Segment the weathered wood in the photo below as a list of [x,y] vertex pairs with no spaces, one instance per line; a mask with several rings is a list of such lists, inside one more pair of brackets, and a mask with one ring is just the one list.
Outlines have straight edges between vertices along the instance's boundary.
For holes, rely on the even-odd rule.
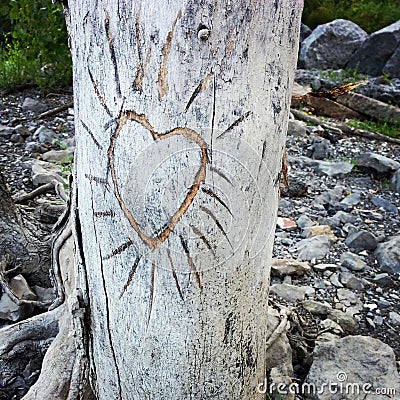
[[268,277],[277,205],[279,176],[290,103],[290,94],[297,52],[301,1],[170,1],[141,2],[76,0],[68,2],[67,21],[71,41],[74,70],[75,112],[77,147],[75,163],[77,191],[76,218],[76,240],[79,274],[77,278],[90,314],[89,329],[92,385],[98,399],[200,399],[213,398],[252,399],[263,398],[256,388],[265,379],[266,363]]

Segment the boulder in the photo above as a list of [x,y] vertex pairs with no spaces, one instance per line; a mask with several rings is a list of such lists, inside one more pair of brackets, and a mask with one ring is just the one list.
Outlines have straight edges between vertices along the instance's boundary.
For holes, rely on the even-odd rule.
[[341,19],[338,19],[328,23],[318,26],[301,44],[298,64],[300,68],[313,69],[311,68],[322,69],[336,69],[345,67],[352,55],[362,44],[366,40],[368,36],[366,32],[353,22]]
[[26,97],[22,105],[22,110],[25,111],[31,111],[37,113],[41,113],[47,110],[48,106],[44,103],[38,100],[30,98],[31,97]]
[[303,23],[302,22],[300,29],[300,43],[309,36],[312,32],[312,31],[308,26]]
[[360,154],[356,159],[356,164],[360,170],[364,170],[368,172],[372,172],[381,177],[389,176],[395,172],[400,168],[400,163],[382,155],[370,152],[366,152]]
[[384,68],[383,69],[383,73],[388,75],[391,77],[399,77],[400,61],[400,46],[398,46],[396,50],[386,63]]
[[341,255],[340,259],[341,265],[353,271],[359,271],[363,270],[366,266],[366,262],[361,259],[361,257],[356,254],[350,252],[346,252]]
[[373,234],[364,230],[362,230],[351,234],[347,237],[345,242],[348,247],[358,253],[364,250],[374,250],[377,246],[377,240]]
[[311,145],[308,147],[307,152],[307,156],[312,158],[313,159],[322,160],[331,156],[332,156],[333,150],[332,152],[332,147],[329,141],[328,140],[321,137],[315,137],[312,141]]
[[301,240],[294,246],[289,250],[294,251],[298,251],[298,259],[301,261],[316,259],[320,259],[326,256],[329,252],[332,238],[327,235],[322,235],[318,236],[315,236],[311,238]]
[[400,43],[400,20],[370,35],[368,39],[364,41],[361,47],[353,54],[348,63],[349,68],[357,69],[358,72],[367,74],[373,76],[381,76],[386,65],[389,61],[388,69],[393,73],[392,77],[400,77],[400,67],[392,68],[394,60],[390,61],[391,58],[397,50]]
[[380,269],[384,272],[395,274],[400,274],[400,236],[393,236],[389,241],[382,243],[378,244],[374,254],[378,261]]
[[[306,388],[311,392],[305,393],[306,399],[321,400],[356,400],[390,399],[395,400],[400,390],[400,384],[399,375],[397,371],[394,351],[386,344],[375,338],[363,336],[349,336],[326,342],[317,342],[313,354],[313,363],[306,378]],[[377,388],[392,388],[396,391],[392,395],[376,396],[372,391]],[[359,390],[357,394],[355,387]],[[325,390],[320,389],[325,386]]]
[[289,284],[284,283],[282,284],[275,284],[271,285],[270,289],[270,293],[274,294],[283,299],[290,302],[294,303],[299,300],[304,300],[305,296],[307,295],[311,296],[314,295],[315,291],[313,288],[305,286],[296,286]]

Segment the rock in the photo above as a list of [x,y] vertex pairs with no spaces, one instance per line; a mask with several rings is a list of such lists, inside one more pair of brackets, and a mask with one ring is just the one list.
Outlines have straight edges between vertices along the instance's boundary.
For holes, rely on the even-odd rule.
[[[398,394],[400,389],[399,375],[396,368],[394,351],[387,345],[375,338],[364,336],[347,336],[327,342],[317,342],[313,354],[313,362],[305,381],[314,390],[311,395],[307,395],[307,399],[322,400],[359,400],[363,399],[368,400],[379,399],[397,399],[396,395],[381,396],[366,392],[366,389],[387,388],[394,388]],[[328,391],[328,381],[331,385]],[[327,390],[320,390],[323,386]],[[358,392],[353,388],[358,387]],[[354,390],[345,389],[347,387]]]
[[354,165],[350,163],[343,161],[335,162],[323,161],[319,161],[316,167],[317,171],[318,171],[322,173],[331,177],[343,177],[348,174],[353,170]]
[[382,72],[390,77],[399,77],[400,53],[400,46],[398,46],[394,53],[392,55],[386,63],[384,68],[383,68]]
[[31,111],[37,113],[42,113],[48,109],[47,105],[44,103],[35,99],[29,98],[31,97],[26,97],[22,105],[22,110],[25,111]]
[[301,23],[300,32],[300,43],[312,33],[312,31],[308,26],[303,23]]
[[345,242],[348,247],[357,253],[364,250],[375,250],[378,244],[375,236],[371,233],[365,230],[361,230],[348,236]]
[[295,178],[289,178],[288,184],[289,185],[284,188],[281,191],[282,196],[292,198],[296,198],[303,197],[307,194],[308,188],[306,183],[299,180]]
[[339,275],[340,282],[347,288],[355,290],[359,290],[359,291],[364,289],[364,285],[360,279],[350,272],[345,271],[341,271]]
[[324,192],[315,198],[314,202],[317,204],[321,204],[323,205],[336,203],[337,202],[341,199],[344,189],[342,186],[337,185],[335,188]]
[[378,196],[372,196],[371,199],[372,203],[377,207],[394,214],[398,214],[399,212],[398,208],[393,204],[389,201]]
[[33,185],[37,186],[51,182],[54,179],[62,183],[66,183],[62,177],[62,173],[55,165],[39,160],[35,160],[32,164],[32,181]]
[[296,136],[306,136],[307,134],[306,128],[307,126],[305,122],[296,120],[289,120],[288,125],[288,130],[287,134],[289,135]]
[[392,287],[394,284],[393,280],[391,278],[388,273],[379,273],[381,274],[377,274],[373,279],[374,284],[375,283],[381,287]]
[[399,108],[381,101],[368,97],[358,93],[350,92],[338,97],[337,101],[353,110],[354,110],[363,115],[371,118],[390,121],[394,123],[400,124],[400,110]]
[[332,226],[337,227],[344,224],[353,222],[355,218],[352,214],[342,211],[338,211],[336,214],[331,217],[327,218],[327,223]]
[[314,295],[315,291],[314,289],[310,287],[300,286],[296,286],[288,284],[282,283],[284,284],[275,284],[271,285],[270,289],[270,293],[274,294],[283,299],[290,302],[294,303],[299,300],[304,300],[306,295],[310,296]]
[[339,274],[337,273],[333,273],[330,277],[329,279],[332,285],[338,288],[343,288],[343,284],[339,281]]
[[43,125],[36,130],[33,136],[40,142],[38,143],[51,143],[54,141],[56,134],[54,131],[48,128]]
[[320,259],[326,256],[329,252],[331,244],[331,237],[326,235],[322,235],[320,236],[316,236],[308,239],[304,239],[298,242],[295,246],[290,249],[293,251],[298,251],[298,259],[301,261],[316,259]]
[[48,162],[63,164],[69,164],[71,161],[74,151],[73,147],[69,149],[65,150],[51,150],[47,152],[42,154],[42,159]]
[[332,270],[334,271],[340,268],[340,266],[336,264],[328,264],[320,263],[322,264],[317,264],[313,266],[314,269],[322,271],[328,270]]
[[327,235],[335,239],[335,237],[329,225],[317,225],[315,226],[307,227],[302,230],[301,236],[305,238],[308,238],[321,235]]
[[31,132],[24,126],[20,124],[21,125],[17,125],[14,129],[14,132],[20,135],[21,137],[26,138],[30,136],[31,134]]
[[9,138],[10,138],[14,131],[14,128],[2,125],[0,125],[0,137]]
[[[388,62],[395,52],[400,42],[400,20],[376,32],[372,33],[362,45],[352,56],[349,61],[348,66],[350,68],[357,69],[358,72],[374,76],[382,75],[387,62]],[[393,77],[400,77],[400,70],[397,65],[397,69],[393,73]]]
[[316,339],[316,343],[319,342],[329,342],[340,338],[340,336],[328,331],[324,331],[318,335]]
[[344,333],[344,332],[340,325],[334,321],[328,318],[327,319],[320,321],[320,328],[325,331],[330,331],[334,333],[339,335]]
[[389,158],[375,153],[370,152],[366,152],[359,155],[356,159],[356,164],[360,170],[365,170],[368,172],[372,172],[376,174],[381,177],[389,176],[395,172],[400,168],[400,163]]
[[382,243],[378,244],[374,254],[378,261],[381,271],[386,272],[393,274],[400,274],[400,236],[393,236],[389,241]]
[[44,145],[40,144],[33,141],[31,142],[26,143],[25,148],[26,151],[33,154],[34,153],[43,153],[47,151],[49,149]]
[[46,288],[39,286],[36,285],[32,288],[36,295],[38,301],[46,302],[48,301],[55,300],[56,298],[54,291],[54,288]]
[[307,262],[301,262],[297,260],[293,259],[284,259],[272,258],[271,275],[274,276],[283,277],[286,275],[290,275],[301,276],[310,271],[311,268]]
[[348,308],[352,308],[357,310],[361,310],[363,309],[363,305],[359,298],[355,293],[348,289],[344,288],[340,288],[338,289],[337,290],[337,297],[340,303],[341,303]]
[[347,196],[337,204],[337,207],[343,210],[348,211],[349,211],[360,202],[361,198],[361,194],[358,192],[354,192]]
[[279,228],[286,231],[292,231],[297,229],[297,227],[296,222],[288,218],[280,217],[277,218],[277,223],[276,223]]
[[366,32],[353,22],[341,19],[337,19],[329,23],[317,26],[314,30],[301,44],[298,64],[300,68],[313,69],[325,69],[329,68],[334,69],[345,67],[352,54],[357,50],[368,36]]
[[348,251],[349,252],[343,253],[340,257],[340,261],[343,266],[351,270],[352,271],[362,271],[367,265],[367,264],[361,257],[356,254],[352,253]]
[[10,287],[15,295],[21,300],[36,300],[36,296],[27,283],[24,277],[20,274],[11,279],[9,283]]
[[316,225],[316,223],[312,221],[309,217],[304,214],[303,213],[296,221],[296,223],[299,228],[303,228],[310,227],[314,225]]
[[7,293],[2,293],[0,301],[0,319],[6,320],[14,322],[23,319],[32,315],[34,309],[32,305],[24,303],[19,306],[15,303]]
[[356,333],[359,327],[359,325],[355,318],[349,313],[345,312],[342,311],[337,309],[333,308],[329,309],[327,314],[328,318],[329,318],[339,324],[344,331],[344,332],[348,334],[352,334]]
[[400,326],[400,314],[396,313],[398,312],[391,311],[390,313],[389,311],[389,317],[390,323],[394,325],[395,326]]
[[326,316],[332,308],[330,304],[325,302],[323,303],[312,300],[304,300],[302,304],[304,308],[312,314],[314,315],[321,316]]
[[390,179],[390,187],[395,191],[398,193],[400,193],[400,169],[394,173]]
[[321,137],[318,137],[314,138],[310,146],[308,147],[307,152],[307,156],[312,158],[313,159],[322,160],[331,156],[332,154],[332,147],[329,141]]
[[22,136],[17,133],[13,133],[10,138],[10,141],[14,143],[24,143],[24,138],[23,140]]

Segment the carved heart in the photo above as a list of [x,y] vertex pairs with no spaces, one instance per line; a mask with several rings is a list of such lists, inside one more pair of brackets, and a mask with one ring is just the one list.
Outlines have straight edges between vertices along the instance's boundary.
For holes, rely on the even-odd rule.
[[[197,132],[188,128],[177,127],[163,134],[157,133],[143,114],[138,114],[133,111],[123,111],[119,116],[116,129],[111,138],[110,145],[107,153],[115,196],[119,203],[121,209],[132,227],[137,233],[144,243],[152,250],[157,249],[168,237],[192,203],[199,189],[200,184],[204,181],[206,176],[207,148],[206,142],[200,136]],[[148,236],[142,231],[134,217],[122,198],[119,191],[115,172],[114,159],[114,150],[117,139],[124,125],[127,121],[135,121],[141,125],[150,132],[154,140],[162,140],[167,139],[173,136],[182,136],[192,141],[198,145],[201,151],[201,163],[189,191],[186,195],[182,203],[172,216],[167,224],[160,233],[155,236]]]

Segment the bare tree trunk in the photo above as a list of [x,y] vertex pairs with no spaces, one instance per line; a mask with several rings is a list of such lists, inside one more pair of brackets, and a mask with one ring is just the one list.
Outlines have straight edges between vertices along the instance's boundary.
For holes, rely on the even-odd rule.
[[267,312],[269,273],[281,165],[290,101],[290,91],[296,59],[302,2],[297,0],[271,1],[154,1],[150,2],[69,0],[67,17],[73,57],[77,150],[75,162],[76,171],[75,238],[77,249],[77,282],[91,316],[88,328],[90,340],[90,375],[97,399],[255,399],[264,397],[256,390],[266,375]]

